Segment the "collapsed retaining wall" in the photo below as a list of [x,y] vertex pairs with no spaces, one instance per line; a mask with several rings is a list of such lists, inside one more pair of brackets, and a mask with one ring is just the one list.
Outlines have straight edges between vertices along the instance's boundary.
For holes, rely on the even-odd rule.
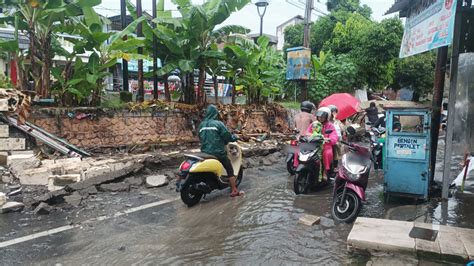
[[[70,142],[71,144],[86,148],[114,147],[132,145],[161,144],[197,141],[196,131],[204,113],[197,108],[189,110],[181,110],[177,109],[136,112],[124,111],[109,111],[101,109],[84,108],[80,109],[43,108],[34,110],[28,121],[51,133]],[[287,112],[281,106],[271,105],[256,110],[251,107],[233,106],[220,106],[221,115],[227,126],[232,129],[236,129],[243,133],[288,132]]]

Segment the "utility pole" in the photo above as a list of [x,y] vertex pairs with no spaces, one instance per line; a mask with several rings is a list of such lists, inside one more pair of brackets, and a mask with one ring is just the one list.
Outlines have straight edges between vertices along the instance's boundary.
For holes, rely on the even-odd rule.
[[437,54],[437,59],[435,71],[434,94],[433,92],[432,107],[431,132],[431,164],[432,174],[430,178],[430,182],[432,182],[434,177],[435,170],[436,164],[436,158],[441,118],[441,113],[443,96],[444,92],[446,67],[448,52],[448,46],[438,48]]
[[442,195],[442,200],[448,200],[449,192],[449,187],[451,167],[452,147],[454,128],[455,109],[458,72],[458,68],[460,48],[461,33],[462,17],[461,17],[463,6],[463,0],[458,0],[457,4],[455,17],[454,30],[452,45],[451,68],[450,73],[450,86],[449,93],[448,112],[447,125],[445,141],[444,167],[443,172]]
[[303,46],[307,48],[310,48],[310,32],[311,14],[314,7],[314,3],[313,0],[306,0],[305,12],[304,21],[304,39]]
[[[128,61],[124,59],[122,59],[122,90],[125,91],[129,91],[128,74]],[[120,2],[121,8],[121,26],[122,30],[126,28],[127,26],[126,7],[126,2],[125,0],[121,0]],[[126,40],[127,36],[126,37],[125,35],[124,40]]]
[[[304,39],[303,46],[306,48],[310,49],[310,29],[311,17],[311,13],[314,7],[314,3],[313,0],[306,0],[305,10],[304,23]],[[301,100],[304,101],[308,99],[308,83],[307,79],[302,81]]]
[[[157,38],[155,34],[153,34],[153,89],[154,87],[153,93],[153,97],[156,101],[158,98],[158,79],[157,72],[158,68],[157,63]],[[156,0],[152,0],[152,6],[153,4],[152,11],[152,15],[155,20],[157,17],[157,2]],[[153,23],[154,28],[156,28],[156,23]]]
[[[143,60],[139,58],[138,63],[138,84],[139,88],[137,97],[137,101],[139,102],[143,102],[144,100],[144,86],[143,65]],[[136,3],[137,16],[139,19],[142,15],[142,4],[141,0],[137,0]],[[143,37],[142,24],[143,23],[139,23],[137,27],[137,36],[139,37]],[[143,55],[143,47],[139,47],[138,50],[138,54]]]

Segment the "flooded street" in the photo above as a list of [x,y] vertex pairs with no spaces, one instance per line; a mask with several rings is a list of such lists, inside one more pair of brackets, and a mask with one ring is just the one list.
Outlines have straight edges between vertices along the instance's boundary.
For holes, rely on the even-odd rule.
[[[352,226],[344,224],[335,225],[330,215],[331,185],[305,196],[296,196],[292,190],[292,180],[281,163],[270,168],[249,169],[245,173],[242,188],[246,193],[244,197],[232,199],[228,197],[228,191],[216,192],[209,196],[200,204],[192,208],[187,208],[169,188],[162,188],[159,192],[163,196],[154,200],[173,199],[170,202],[123,215],[108,213],[106,218],[88,220],[81,223],[78,227],[59,233],[34,239],[0,249],[0,257],[3,264],[45,264],[50,265],[58,263],[66,265],[87,264],[97,265],[164,264],[202,263],[207,264],[267,264],[282,263],[323,264],[364,264],[373,258],[350,254],[346,250],[346,240]],[[374,173],[368,188],[368,200],[360,215],[381,218],[389,216],[394,219],[419,220],[427,221],[437,216],[438,206],[431,202],[419,205],[385,205],[381,199],[382,184]],[[321,224],[310,227],[299,224],[298,219],[304,214],[311,214],[321,216]],[[57,221],[46,225],[40,221],[29,231],[38,232],[34,228],[43,230],[66,225],[61,223]],[[20,232],[3,240],[8,240],[20,237],[31,232]],[[459,205],[453,205],[452,211],[454,215],[459,210]],[[404,262],[413,262],[414,258],[409,257]],[[3,228],[3,232],[9,231]]]

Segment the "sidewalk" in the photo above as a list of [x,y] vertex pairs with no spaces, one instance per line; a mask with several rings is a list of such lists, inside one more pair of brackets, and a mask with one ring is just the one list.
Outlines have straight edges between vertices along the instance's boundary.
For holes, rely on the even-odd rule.
[[[421,256],[427,256],[433,259],[440,259],[459,262],[465,262],[469,260],[474,260],[474,230],[456,227],[413,222],[409,222],[369,218],[359,217],[355,222],[347,240],[348,249],[352,251],[364,251],[372,253],[377,251],[399,253],[409,253]],[[422,234],[414,232],[420,230]],[[422,228],[414,231],[413,228]]]

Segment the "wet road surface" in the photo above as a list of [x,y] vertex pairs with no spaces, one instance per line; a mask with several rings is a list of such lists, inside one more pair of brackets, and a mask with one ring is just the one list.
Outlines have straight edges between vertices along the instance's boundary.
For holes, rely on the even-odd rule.
[[[188,208],[179,200],[174,200],[178,195],[163,187],[159,192],[160,196],[155,200],[172,199],[169,203],[114,217],[114,212],[101,211],[99,215],[104,214],[104,220],[90,219],[74,224],[78,227],[50,236],[42,237],[0,249],[0,261],[4,264],[39,264],[52,265],[58,263],[66,265],[88,264],[95,265],[166,264],[201,263],[210,264],[264,264],[287,263],[314,264],[364,264],[373,258],[350,254],[346,250],[346,238],[352,226],[344,224],[335,225],[330,216],[331,185],[305,196],[295,196],[292,190],[292,180],[286,172],[284,166],[280,164],[268,168],[250,169],[245,172],[242,188],[246,193],[244,197],[232,199],[228,197],[228,191],[216,192],[210,195],[200,204],[192,208]],[[395,207],[400,205],[385,205],[381,200],[382,185],[374,173],[368,189],[368,200],[360,215],[364,216],[382,218],[387,215],[402,219],[427,219],[437,215],[438,205],[429,202],[423,205],[413,205],[405,211],[394,212],[387,211],[389,207]],[[35,220],[28,231],[22,230],[11,236],[3,236],[2,242],[42,230],[67,225],[69,220],[61,216],[50,215],[42,220]],[[321,224],[310,227],[298,224],[298,220],[304,213],[321,216]],[[418,263],[410,257],[404,261]],[[414,215],[419,212],[427,215]],[[2,233],[9,231],[4,228]]]

